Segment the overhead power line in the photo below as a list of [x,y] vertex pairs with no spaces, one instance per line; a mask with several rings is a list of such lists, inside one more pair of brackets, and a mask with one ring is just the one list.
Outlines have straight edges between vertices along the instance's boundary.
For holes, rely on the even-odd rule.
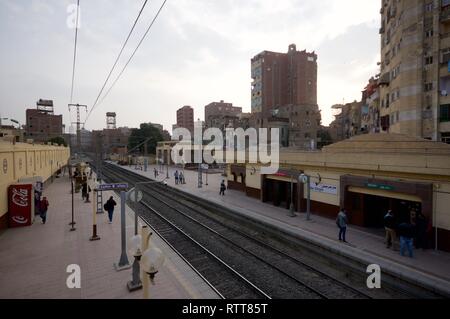
[[[138,44],[136,48],[119,74],[116,78],[111,86],[101,100],[96,106],[100,105],[105,99],[109,94],[124,72],[132,60],[136,53],[148,34],[159,15],[162,10],[166,4],[167,0],[164,0],[158,11],[141,39]],[[88,115],[87,121],[90,115],[94,109],[94,107],[93,107]]]
[[140,19],[142,13],[144,9],[147,4],[148,0],[145,0],[142,6],[136,19],[135,20],[133,25],[121,49],[109,73],[97,97],[95,101],[92,106],[91,110],[88,115],[88,117],[97,104],[97,103],[107,84],[123,52],[135,28],[139,19]]
[[76,61],[77,47],[78,28],[79,16],[80,0],[78,0],[77,3],[76,25],[75,32],[74,51],[73,62],[72,75],[71,92],[70,99],[70,103],[74,102],[73,101],[74,82],[75,76]]

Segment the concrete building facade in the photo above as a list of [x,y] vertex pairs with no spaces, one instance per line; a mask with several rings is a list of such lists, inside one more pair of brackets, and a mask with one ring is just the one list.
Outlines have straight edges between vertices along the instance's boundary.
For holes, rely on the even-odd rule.
[[253,80],[251,94],[251,103],[252,113],[262,113],[263,117],[267,117],[271,115],[271,111],[282,106],[291,104],[298,105],[317,105],[317,56],[314,52],[310,53],[305,51],[297,51],[295,44],[291,44],[287,53],[281,53],[265,51],[255,56],[251,61],[251,76]]
[[383,132],[399,133],[439,141],[449,142],[450,132],[450,119],[448,115],[450,104],[450,5],[450,1],[410,0],[382,0],[381,5],[381,73],[379,82],[380,86],[381,114],[381,127]]
[[194,111],[192,107],[190,106],[185,106],[177,110],[177,122],[176,127],[180,128],[184,128],[188,129],[191,133],[192,136],[194,132]]
[[36,142],[46,142],[50,139],[56,137],[62,136],[63,132],[63,120],[62,115],[54,115],[53,113],[47,112],[37,109],[26,109],[26,120],[25,135],[27,139],[32,139]]
[[240,116],[242,113],[242,107],[236,107],[231,103],[227,103],[222,100],[219,102],[213,102],[205,106],[205,124],[207,128],[218,128],[224,130],[231,125],[231,127],[239,127]]
[[20,182],[26,179],[30,179],[37,178],[44,183],[61,168],[67,165],[70,155],[70,148],[64,147],[45,145],[36,145],[24,143],[15,143],[0,141],[0,161],[2,168],[0,171],[0,229],[8,227],[8,188],[11,184]]

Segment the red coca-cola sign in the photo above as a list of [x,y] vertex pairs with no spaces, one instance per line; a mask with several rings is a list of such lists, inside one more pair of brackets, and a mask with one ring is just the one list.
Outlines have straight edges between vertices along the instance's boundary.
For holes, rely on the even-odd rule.
[[18,227],[29,226],[32,224],[33,192],[33,188],[31,184],[20,184],[16,185],[10,185],[8,195],[9,217],[9,227]]

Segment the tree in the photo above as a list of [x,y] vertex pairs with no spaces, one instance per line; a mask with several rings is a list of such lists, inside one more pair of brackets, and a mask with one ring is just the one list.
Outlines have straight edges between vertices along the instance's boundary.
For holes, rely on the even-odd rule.
[[[147,123],[143,123],[145,124],[141,124],[139,129],[132,129],[131,134],[128,140],[128,149],[131,150],[137,148],[132,152],[139,152],[143,154],[145,150],[143,143],[147,140],[147,152],[150,154],[156,154],[157,143],[164,140],[161,131],[157,128]],[[140,146],[136,148],[139,144]]]
[[318,144],[318,148],[321,149],[325,146],[329,145],[333,143],[331,135],[327,129],[325,128],[320,128],[317,133],[319,140]]
[[55,144],[59,145],[59,146],[63,145],[63,146],[67,147],[67,143],[63,137],[59,136],[57,137],[55,137],[48,140],[47,143],[50,143],[48,142]]

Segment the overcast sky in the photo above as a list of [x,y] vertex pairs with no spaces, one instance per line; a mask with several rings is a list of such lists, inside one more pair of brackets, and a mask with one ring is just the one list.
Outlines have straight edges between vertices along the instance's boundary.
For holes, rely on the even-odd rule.
[[[118,126],[136,127],[143,122],[161,123],[168,131],[176,121],[176,110],[185,104],[195,108],[195,118],[204,118],[204,106],[210,102],[224,100],[243,107],[245,111],[250,112],[250,58],[264,50],[287,52],[288,44],[295,43],[299,50],[315,51],[318,55],[318,99],[324,125],[332,121],[331,105],[360,99],[362,90],[370,77],[378,72],[379,51],[379,0],[168,0],[167,4],[131,64],[104,103],[96,108],[86,125],[86,129],[99,129],[105,126],[105,112],[117,112]],[[0,0],[0,115],[25,122],[25,108],[34,108],[38,98],[54,99],[57,114],[62,114],[67,128],[75,118],[75,112],[70,116],[68,110],[72,71],[74,32],[67,24],[70,14],[67,9],[76,0]],[[78,54],[74,95],[74,103],[92,105],[142,5],[142,0],[81,0],[81,24],[78,41]],[[150,0],[123,56],[120,66],[126,62],[163,0]]]

